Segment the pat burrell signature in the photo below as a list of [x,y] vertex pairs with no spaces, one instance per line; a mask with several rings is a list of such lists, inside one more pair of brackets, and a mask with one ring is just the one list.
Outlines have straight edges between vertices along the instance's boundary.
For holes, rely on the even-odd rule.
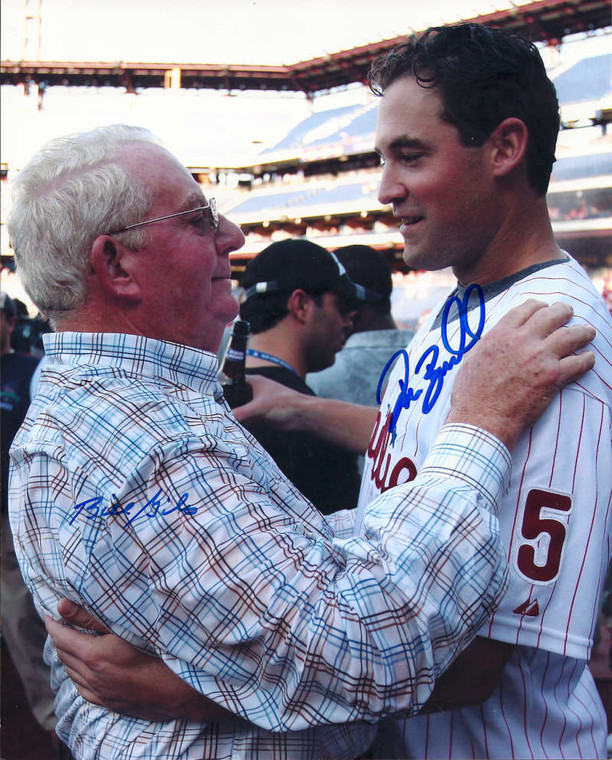
[[[393,409],[388,432],[393,433],[403,410],[407,410],[411,404],[422,396],[422,410],[425,415],[432,410],[441,392],[446,374],[454,367],[460,363],[463,357],[477,342],[481,338],[485,317],[485,306],[483,293],[479,285],[473,284],[467,288],[462,300],[455,296],[448,299],[444,307],[441,318],[441,339],[444,349],[450,354],[450,358],[438,365],[440,351],[437,345],[430,346],[419,359],[414,370],[414,375],[421,375],[428,383],[426,389],[421,388],[416,390],[410,387],[410,374],[409,357],[405,350],[397,351],[389,360],[382,371],[377,390],[377,402],[381,403],[381,392],[388,373],[395,360],[401,357],[404,363],[404,377],[398,381],[400,391]],[[456,345],[451,346],[447,330],[453,307],[457,310],[459,321],[459,333],[455,339]],[[473,292],[479,302],[474,310],[479,322],[474,331],[468,321],[468,306]]]
[[[164,498],[160,488],[152,497],[142,504],[132,501],[122,504],[114,494],[109,505],[103,507],[104,497],[94,497],[74,505],[74,512],[69,522],[70,526],[82,513],[89,519],[94,519],[98,517],[125,515],[129,516],[127,523],[132,523],[143,514],[150,519],[160,515],[165,517],[177,512],[193,517],[197,512],[197,507],[188,505],[189,494],[185,493],[181,495],[174,505],[168,497]],[[167,504],[173,504],[168,508]]]

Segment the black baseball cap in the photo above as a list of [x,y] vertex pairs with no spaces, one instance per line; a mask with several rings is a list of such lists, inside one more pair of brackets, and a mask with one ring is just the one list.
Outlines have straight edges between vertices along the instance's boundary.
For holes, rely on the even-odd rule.
[[16,315],[17,311],[15,302],[8,294],[4,292],[0,292],[0,311],[12,317]]
[[337,257],[321,246],[301,237],[275,242],[264,249],[248,263],[240,283],[245,291],[245,298],[271,293],[290,293],[297,289],[302,289],[309,293],[332,291],[343,295],[347,307],[356,306],[368,300],[368,291],[351,280]]

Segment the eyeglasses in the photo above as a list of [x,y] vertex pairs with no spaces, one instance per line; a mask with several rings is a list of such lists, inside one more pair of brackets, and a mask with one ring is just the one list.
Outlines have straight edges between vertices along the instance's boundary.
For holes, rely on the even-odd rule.
[[215,198],[208,198],[208,205],[206,205],[156,218],[133,224],[114,231],[108,234],[118,234],[128,230],[147,225],[167,219],[197,212],[208,212],[207,216],[214,234],[216,234],[219,228],[219,217]]

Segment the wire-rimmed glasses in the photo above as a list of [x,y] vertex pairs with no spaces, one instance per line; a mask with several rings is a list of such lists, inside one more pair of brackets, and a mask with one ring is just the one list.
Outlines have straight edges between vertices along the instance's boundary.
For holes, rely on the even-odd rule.
[[208,198],[208,205],[205,205],[144,221],[129,225],[114,231],[108,234],[118,234],[136,228],[164,220],[192,213],[208,211],[208,217],[214,234],[216,234],[219,228],[219,218],[215,198]]

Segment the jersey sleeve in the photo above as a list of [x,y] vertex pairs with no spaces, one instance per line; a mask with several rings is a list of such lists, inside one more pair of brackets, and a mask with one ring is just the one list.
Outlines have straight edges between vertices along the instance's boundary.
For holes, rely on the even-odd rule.
[[563,390],[540,421],[522,437],[513,455],[512,489],[502,503],[500,514],[502,540],[506,545],[510,571],[509,589],[498,610],[481,633],[507,642],[537,647],[570,657],[588,660],[597,613],[601,581],[610,552],[610,513],[612,466],[610,407],[574,386]]

